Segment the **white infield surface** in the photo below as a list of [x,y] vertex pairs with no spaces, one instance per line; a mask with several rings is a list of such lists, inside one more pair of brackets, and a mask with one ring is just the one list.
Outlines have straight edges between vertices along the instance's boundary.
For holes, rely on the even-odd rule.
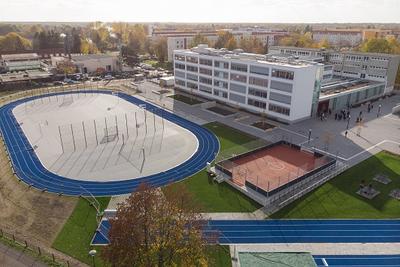
[[45,97],[24,103],[14,108],[13,113],[41,162],[49,171],[70,179],[93,181],[112,181],[133,179],[162,172],[181,164],[190,158],[196,151],[198,147],[198,140],[191,132],[142,108],[113,95],[90,93],[76,93],[74,94]]

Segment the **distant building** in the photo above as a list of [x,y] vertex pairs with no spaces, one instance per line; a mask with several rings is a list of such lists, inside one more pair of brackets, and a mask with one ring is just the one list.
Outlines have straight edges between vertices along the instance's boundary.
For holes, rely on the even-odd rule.
[[41,68],[41,64],[40,57],[35,53],[25,53],[21,54],[4,54],[0,56],[0,68],[2,72],[24,71],[27,70],[36,70]]
[[76,65],[78,72],[83,73],[94,73],[101,69],[107,72],[117,72],[121,70],[121,63],[120,63],[117,55],[107,54],[91,54],[89,55],[71,55],[71,61]]
[[367,29],[363,30],[363,38],[362,36],[363,41],[368,40],[375,38],[386,38],[391,36],[395,37],[392,30],[373,29],[372,29]]
[[180,31],[174,30],[154,31],[151,37],[153,41],[155,41],[160,38],[163,37],[167,38],[168,52],[168,61],[173,62],[173,51],[179,49],[186,49],[190,48],[194,37],[199,34],[207,38],[212,47],[218,39],[218,33],[222,31],[226,31],[231,32],[235,39],[238,45],[242,39],[246,39],[257,38],[263,45],[270,46],[276,44],[279,37],[288,35],[286,31],[276,31],[268,30],[257,28],[247,28],[245,29],[239,29],[231,30],[233,29],[210,30],[196,30]]
[[20,54],[4,54],[0,56],[0,84],[2,87],[7,86],[14,86],[18,84],[25,84],[33,82],[42,82],[51,80],[52,74],[48,70],[47,65],[42,62],[40,56],[35,53],[24,53]]
[[329,30],[314,30],[312,33],[312,37],[315,42],[320,42],[324,40],[327,40],[331,45],[340,46],[351,46],[351,47],[359,45],[362,42],[363,38],[363,34],[362,30],[354,29],[333,29]]
[[305,48],[278,46],[270,47],[270,54],[284,54],[293,56],[293,57],[305,60],[312,60],[333,66],[333,77],[340,77],[356,79],[363,79],[377,82],[381,82],[385,84],[385,93],[389,93],[393,90],[395,82],[397,71],[399,67],[400,55],[395,55],[379,53],[367,53],[351,51],[340,52],[332,50]]

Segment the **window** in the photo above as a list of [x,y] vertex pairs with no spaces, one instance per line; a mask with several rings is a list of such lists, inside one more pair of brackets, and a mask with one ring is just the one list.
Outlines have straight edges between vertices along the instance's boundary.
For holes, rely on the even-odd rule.
[[175,60],[184,61],[185,61],[185,56],[181,55],[175,55]]
[[243,64],[235,63],[231,63],[231,70],[233,70],[243,72],[247,72],[247,65]]
[[227,92],[226,92],[219,90],[214,89],[214,93],[213,94],[220,97],[227,98],[228,96]]
[[212,76],[212,70],[203,68],[199,68],[199,72],[202,74],[203,74],[207,75]]
[[175,77],[185,78],[186,76],[185,77],[185,72],[177,71],[176,69],[175,73]]
[[220,87],[223,88],[228,89],[228,82],[221,81],[217,80],[214,80],[214,86]]
[[187,87],[189,88],[196,89],[197,91],[198,88],[197,84],[189,82],[187,82]]
[[290,115],[290,109],[288,108],[273,104],[269,104],[269,108],[268,106],[269,111],[270,111],[282,114],[288,116]]
[[198,63],[198,58],[197,57],[193,57],[187,56],[186,59],[187,62],[196,63]]
[[294,72],[290,71],[281,70],[277,69],[272,69],[272,76],[275,77],[285,79],[293,80],[294,78]]
[[289,83],[274,81],[275,80],[271,80],[270,87],[272,89],[278,90],[286,92],[290,92],[291,94],[293,87],[293,85]]
[[214,76],[217,77],[221,78],[228,79],[228,74],[227,72],[215,71],[214,72]]
[[289,96],[273,92],[270,92],[269,99],[275,101],[286,104],[291,104],[291,96]]
[[251,84],[263,87],[267,87],[268,85],[268,80],[266,79],[259,78],[253,77],[249,77],[249,84]]
[[257,66],[250,66],[250,73],[258,74],[260,75],[269,76],[269,68]]
[[244,75],[235,74],[231,73],[230,76],[230,78],[231,80],[240,82],[245,83],[247,82],[247,77]]
[[229,68],[229,63],[227,62],[218,61],[214,61],[214,66],[218,68],[230,69]]
[[185,70],[185,64],[177,63],[175,63],[175,68]]
[[196,81],[197,83],[198,79],[198,76],[197,75],[193,75],[193,74],[188,73],[187,72],[186,77],[188,80]]
[[207,78],[200,76],[199,78],[199,82],[202,83],[212,85],[212,80],[211,78]]
[[254,106],[262,109],[266,109],[266,103],[262,101],[256,100],[249,98],[248,101],[248,105]]
[[181,80],[175,78],[175,82],[177,86],[178,85],[185,86],[186,85],[185,81]]
[[187,71],[194,72],[198,73],[196,72],[198,72],[198,68],[194,66],[187,65]]
[[212,60],[200,58],[200,64],[210,66],[212,66]]
[[212,93],[212,89],[209,87],[203,85],[199,85],[199,90],[206,93],[210,94]]
[[239,103],[245,104],[246,102],[246,97],[244,96],[232,93],[229,94],[229,99],[232,101]]
[[246,86],[240,85],[239,84],[231,83],[230,86],[230,90],[236,92],[238,92],[244,94],[246,93]]
[[250,87],[248,91],[248,94],[251,95],[263,98],[267,98],[267,93],[268,92],[264,91],[258,89],[252,88]]

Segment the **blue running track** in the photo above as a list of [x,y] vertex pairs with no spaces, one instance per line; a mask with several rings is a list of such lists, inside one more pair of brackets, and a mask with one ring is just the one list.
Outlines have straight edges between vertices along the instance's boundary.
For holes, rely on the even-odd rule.
[[[400,242],[400,220],[209,220],[204,233],[218,233],[220,244],[241,244],[264,243],[383,243]],[[93,239],[93,244],[108,244],[108,239],[109,221],[103,219]]]
[[[137,105],[146,104],[146,109],[190,131],[197,137],[199,144],[198,149],[190,159],[180,165],[161,173],[135,179],[121,181],[103,182],[81,181],[60,176],[49,171],[41,164],[32,147],[15,118],[12,111],[16,106],[35,99],[48,96],[67,94],[74,94],[80,92],[63,92],[61,93],[55,93],[21,99],[5,105],[0,108],[0,129],[8,151],[16,175],[27,184],[41,190],[69,195],[87,195],[90,193],[95,196],[101,196],[116,195],[130,193],[136,189],[139,184],[145,182],[153,186],[157,187],[181,180],[196,173],[206,167],[207,162],[213,161],[219,150],[219,142],[215,135],[207,129],[167,111],[161,109],[156,106],[129,95],[122,93],[118,93],[118,96],[131,103]],[[109,91],[87,90],[79,93],[92,93],[113,94]]]
[[360,267],[362,266],[367,267],[378,266],[395,267],[393,266],[400,267],[400,255],[313,255],[314,259],[318,267],[335,266],[345,266]]

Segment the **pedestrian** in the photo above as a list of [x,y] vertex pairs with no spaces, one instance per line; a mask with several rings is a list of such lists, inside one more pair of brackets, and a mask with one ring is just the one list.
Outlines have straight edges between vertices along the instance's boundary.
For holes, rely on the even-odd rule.
[[336,113],[335,113],[335,120],[339,119],[338,118],[338,114]]
[[347,138],[348,131],[346,129],[345,134],[345,138]]

